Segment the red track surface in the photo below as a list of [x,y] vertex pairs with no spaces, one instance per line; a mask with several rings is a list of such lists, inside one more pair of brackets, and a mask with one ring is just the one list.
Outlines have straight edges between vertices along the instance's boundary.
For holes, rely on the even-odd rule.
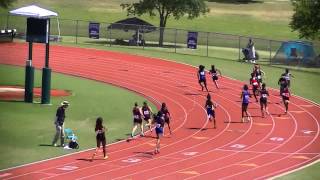
[[[125,54],[89,49],[55,46],[51,46],[50,65],[53,71],[82,77],[116,85],[138,92],[158,102],[166,102],[173,116],[172,125],[174,131],[171,136],[165,136],[162,140],[161,153],[157,155],[151,155],[156,141],[152,138],[138,138],[130,143],[122,142],[108,146],[109,160],[96,160],[92,162],[81,160],[89,158],[93,151],[87,151],[55,159],[6,170],[0,172],[0,178],[11,179],[218,179],[265,179],[306,165],[319,159],[320,151],[319,123],[320,115],[320,106],[298,97],[292,97],[288,115],[282,115],[284,111],[277,91],[271,90],[269,109],[272,115],[261,119],[258,103],[249,104],[249,111],[254,120],[249,123],[237,123],[240,119],[240,109],[239,94],[244,83],[224,77],[220,81],[222,88],[219,92],[209,80],[209,87],[213,94],[213,98],[219,105],[216,111],[217,117],[217,129],[212,129],[212,124],[207,124],[205,110],[203,109],[206,93],[200,91],[195,77],[196,69],[190,66],[168,61]],[[0,63],[24,66],[27,55],[27,44],[0,44]],[[44,47],[34,46],[34,65],[38,68],[43,67],[44,59]]]

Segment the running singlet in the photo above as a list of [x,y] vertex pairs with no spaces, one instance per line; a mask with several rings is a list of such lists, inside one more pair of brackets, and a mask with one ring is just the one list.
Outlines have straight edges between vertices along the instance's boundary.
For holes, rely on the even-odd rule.
[[242,103],[247,104],[249,103],[249,97],[250,99],[249,92],[247,91],[243,91],[242,94]]
[[289,95],[289,90],[286,88],[285,88],[282,93],[282,96],[289,98],[290,94]]
[[133,115],[134,119],[141,119],[141,114],[138,108],[134,108],[133,111]]
[[282,75],[283,77],[286,81],[290,81],[290,73],[285,73]]
[[205,80],[205,71],[200,71],[198,72],[199,74],[199,80]]
[[146,117],[150,117],[150,113],[151,115],[149,107],[142,107],[142,111],[144,116]]
[[252,80],[252,85],[256,87],[260,86],[259,85],[258,81],[254,78]]
[[261,98],[266,99],[267,99],[268,95],[268,91],[266,89],[262,89],[261,92]]
[[255,70],[255,74],[259,81],[261,78],[261,71],[259,70]]
[[212,77],[214,77],[218,75],[216,70],[214,69],[215,70],[211,70]]

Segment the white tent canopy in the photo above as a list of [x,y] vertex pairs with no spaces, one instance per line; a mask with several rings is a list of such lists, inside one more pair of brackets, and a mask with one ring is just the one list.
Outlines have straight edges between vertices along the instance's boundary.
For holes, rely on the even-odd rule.
[[27,6],[23,7],[10,11],[11,14],[24,16],[28,17],[41,18],[47,18],[53,16],[57,16],[59,15],[55,12],[45,9],[39,7],[35,5],[29,5],[31,6]]
[[60,39],[60,28],[59,24],[58,15],[57,13],[40,7],[35,5],[30,5],[28,6],[23,7],[13,10],[10,11],[9,10],[10,14],[23,16],[37,18],[44,18],[44,19],[48,18],[52,16],[56,16],[57,18],[58,32],[58,36]]

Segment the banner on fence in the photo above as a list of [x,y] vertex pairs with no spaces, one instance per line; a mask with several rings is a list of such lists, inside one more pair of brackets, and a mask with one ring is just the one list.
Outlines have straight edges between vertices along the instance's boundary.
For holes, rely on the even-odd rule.
[[198,32],[188,32],[187,41],[187,48],[194,49],[198,48],[197,47],[197,40]]
[[99,33],[100,23],[90,22],[89,25],[89,38],[95,39],[99,39]]

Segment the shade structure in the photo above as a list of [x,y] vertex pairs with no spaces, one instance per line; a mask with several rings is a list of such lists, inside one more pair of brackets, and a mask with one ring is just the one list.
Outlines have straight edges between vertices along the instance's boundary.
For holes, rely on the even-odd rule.
[[132,17],[134,18],[129,18],[115,22],[108,26],[108,29],[118,29],[126,31],[131,30],[139,31],[141,33],[146,33],[151,32],[156,30],[156,27],[149,23],[143,20],[136,17]]
[[31,5],[23,7],[13,10],[11,10],[10,13],[14,15],[18,15],[23,16],[37,18],[48,18],[52,16],[58,16],[58,14],[57,13],[40,7],[35,5]]

